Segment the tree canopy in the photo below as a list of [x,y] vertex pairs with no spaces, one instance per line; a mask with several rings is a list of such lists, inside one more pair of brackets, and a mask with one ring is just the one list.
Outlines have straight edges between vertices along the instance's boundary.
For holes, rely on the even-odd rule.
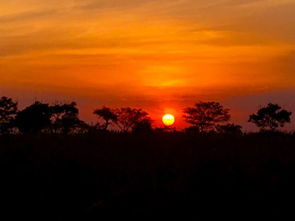
[[97,126],[98,128],[104,130],[105,132],[112,123],[116,123],[118,118],[116,114],[115,114],[113,110],[107,107],[103,107],[100,109],[96,109],[94,112],[94,113],[98,118],[99,122],[98,120]]
[[186,122],[192,125],[197,128],[200,133],[208,132],[216,130],[217,125],[221,123],[229,121],[230,119],[229,109],[225,109],[220,103],[216,102],[204,102],[200,102],[195,104],[195,105],[196,106],[187,108],[184,110],[184,114],[183,116]]
[[139,109],[127,107],[125,108],[121,108],[116,110],[117,119],[116,124],[122,132],[130,132],[134,131],[134,129],[140,125],[147,125],[147,123],[151,124],[151,120],[147,112],[146,112],[141,109]]
[[[152,121],[147,112],[141,109],[128,107],[118,108],[115,109],[104,106],[95,110],[93,113],[97,116],[98,120],[96,126],[91,126],[79,119],[79,110],[75,102],[50,105],[50,104],[37,101],[21,110],[18,110],[18,103],[7,97],[0,97],[0,134],[19,133],[51,133],[62,134],[83,133],[92,131],[107,131],[112,130],[125,133],[127,132],[138,133],[156,131],[161,128],[153,129],[152,125]],[[185,108],[183,118],[190,126],[183,131],[190,134],[205,133],[234,134],[243,134],[241,126],[229,122],[231,117],[228,109],[223,107],[219,102],[204,102],[200,101],[192,107]],[[290,123],[292,112],[285,110],[277,104],[268,103],[268,105],[259,109],[256,114],[250,115],[248,122],[253,123],[263,131],[268,130],[273,131],[280,127],[284,127],[286,123]],[[168,127],[170,128],[162,128],[165,131],[174,131],[177,129]]]
[[56,131],[60,133],[67,134],[71,133],[75,130],[81,128],[79,127],[84,127],[85,123],[79,119],[78,114],[79,114],[79,110],[76,106],[78,105],[74,102],[71,102],[73,103],[58,105],[59,104],[50,107],[51,111],[51,127]]
[[51,123],[51,111],[49,105],[50,104],[46,104],[36,101],[35,103],[29,106],[23,110],[18,112],[15,120],[15,124],[22,133],[35,132],[40,132],[44,129],[50,127]]
[[269,103],[267,106],[259,109],[256,114],[251,114],[248,121],[253,123],[262,130],[275,130],[279,127],[284,127],[285,123],[290,123],[291,119],[292,112],[282,109],[282,107],[277,104],[275,104]]

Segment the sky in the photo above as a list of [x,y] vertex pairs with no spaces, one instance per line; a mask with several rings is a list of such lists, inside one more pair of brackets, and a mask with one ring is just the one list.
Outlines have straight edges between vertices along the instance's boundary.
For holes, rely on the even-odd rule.
[[160,124],[162,115],[168,112],[176,115],[176,126],[181,129],[184,125],[181,118],[183,109],[199,101],[219,101],[232,111],[232,121],[243,125],[247,131],[252,127],[247,123],[248,115],[270,102],[276,102],[295,113],[295,0],[74,0],[0,0],[0,95],[10,96],[18,100],[21,106],[25,106],[36,100],[47,102],[68,102],[74,100],[78,102],[81,113],[81,118],[89,122],[94,121],[93,110],[104,105],[112,107],[128,106],[142,108],[150,113],[156,127]]

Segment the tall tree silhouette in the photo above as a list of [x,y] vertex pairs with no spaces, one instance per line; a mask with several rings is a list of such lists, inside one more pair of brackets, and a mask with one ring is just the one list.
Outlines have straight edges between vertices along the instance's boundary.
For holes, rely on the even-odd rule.
[[287,110],[282,109],[282,107],[277,104],[275,104],[269,103],[267,106],[262,108],[258,110],[256,114],[251,114],[248,121],[253,123],[263,131],[264,130],[275,130],[279,127],[284,127],[285,123],[290,123],[291,119],[290,117],[292,114],[292,112],[288,112]]
[[37,101],[38,102],[36,102],[30,106],[19,112],[18,112],[15,120],[15,124],[22,133],[34,132],[40,132],[44,129],[49,127],[51,124],[51,110],[48,104],[41,103]]
[[[99,119],[99,121],[97,125],[99,128],[106,131],[111,124],[116,122],[118,118],[114,111],[107,107],[103,107],[100,109],[98,109],[94,111],[94,113]],[[104,122],[101,122],[102,121]]]
[[15,118],[17,112],[18,106],[17,102],[15,102],[10,98],[6,97],[2,97],[1,99],[0,97],[0,134],[5,134],[10,132],[10,131],[13,127],[13,122]]
[[134,130],[138,125],[148,121],[150,122],[151,120],[147,112],[146,112],[141,109],[136,109],[128,107],[127,108],[123,108],[119,109],[116,110],[117,119],[116,123],[119,128],[122,132],[133,132]]
[[225,109],[220,103],[216,102],[198,102],[200,103],[196,103],[194,107],[190,107],[185,109],[184,111],[184,115],[183,116],[186,122],[193,125],[200,133],[208,132],[214,130],[216,130],[217,125],[221,123],[229,121],[230,119],[229,109]]

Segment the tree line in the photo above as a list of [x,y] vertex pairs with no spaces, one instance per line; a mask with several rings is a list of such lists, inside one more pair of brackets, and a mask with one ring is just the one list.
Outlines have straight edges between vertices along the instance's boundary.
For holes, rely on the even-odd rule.
[[[22,110],[18,110],[18,103],[11,98],[3,97],[0,100],[0,134],[35,133],[62,134],[69,134],[86,133],[92,131],[117,131],[127,133],[150,132],[154,130],[163,131],[168,131],[173,128],[167,127],[152,129],[152,120],[147,112],[141,109],[128,107],[120,108],[110,108],[105,106],[95,110],[93,114],[97,117],[97,121],[95,125],[90,125],[79,119],[79,110],[75,102],[51,105],[37,101]],[[201,134],[208,133],[231,134],[242,134],[242,126],[230,123],[231,117],[229,109],[225,108],[219,102],[201,102],[196,103],[193,107],[184,108],[183,113],[183,119],[191,126],[184,130],[189,133],[194,133]],[[287,111],[277,104],[270,103],[266,106],[261,108],[255,113],[250,115],[248,121],[255,124],[262,131],[275,131],[279,128],[284,127],[286,123],[290,123],[292,112]]]

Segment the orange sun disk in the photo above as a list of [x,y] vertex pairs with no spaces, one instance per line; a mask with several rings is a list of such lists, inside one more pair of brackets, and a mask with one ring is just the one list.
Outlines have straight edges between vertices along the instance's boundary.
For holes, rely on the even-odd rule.
[[175,122],[175,117],[173,115],[169,114],[165,114],[162,118],[162,121],[165,126],[172,126]]

